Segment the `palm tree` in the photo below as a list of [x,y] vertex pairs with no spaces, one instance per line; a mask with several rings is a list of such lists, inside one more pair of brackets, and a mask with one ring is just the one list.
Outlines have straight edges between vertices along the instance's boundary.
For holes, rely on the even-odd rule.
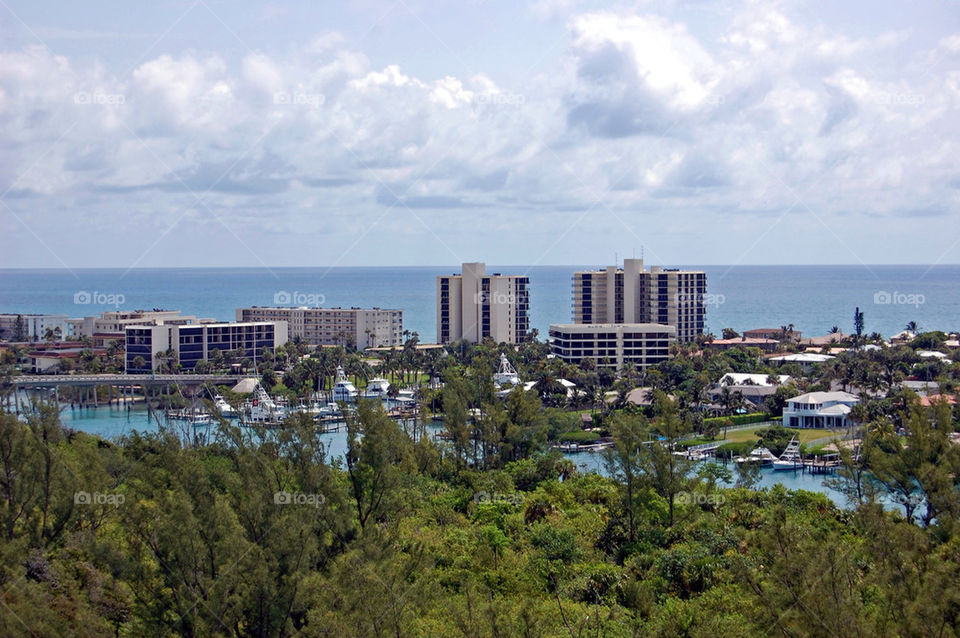
[[919,330],[919,324],[915,321],[910,321],[905,325],[905,330],[914,334],[916,334]]

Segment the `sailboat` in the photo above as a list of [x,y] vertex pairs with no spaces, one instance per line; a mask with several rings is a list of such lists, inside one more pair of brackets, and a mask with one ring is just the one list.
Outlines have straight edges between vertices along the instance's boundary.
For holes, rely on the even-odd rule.
[[773,470],[795,470],[802,466],[802,459],[799,450],[800,443],[795,435],[779,458],[773,462]]

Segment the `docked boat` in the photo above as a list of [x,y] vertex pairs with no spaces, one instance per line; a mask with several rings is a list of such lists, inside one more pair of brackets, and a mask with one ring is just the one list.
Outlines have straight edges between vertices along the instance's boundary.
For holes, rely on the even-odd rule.
[[235,418],[240,415],[237,410],[232,406],[219,394],[215,394],[213,397],[213,401],[214,405],[222,417],[227,418]]
[[363,398],[383,398],[387,397],[391,384],[385,378],[376,377],[368,381],[367,386],[362,395]]
[[353,384],[347,378],[341,366],[336,367],[336,379],[332,394],[334,402],[353,402],[357,400],[358,392]]
[[509,361],[504,353],[501,352],[498,372],[494,374],[494,382],[497,387],[505,385],[515,386],[522,384],[518,374]]
[[286,415],[286,410],[272,398],[259,383],[254,390],[254,395],[251,402],[246,407],[246,417],[250,422],[259,423],[277,423],[283,420]]
[[697,461],[701,461],[707,458],[707,454],[699,450],[676,450],[672,452],[673,455],[690,460]]
[[738,457],[734,459],[734,463],[757,463],[764,466],[770,465],[774,462],[778,460],[778,457],[771,452],[768,448],[762,446],[758,446],[751,451],[749,455]]
[[798,469],[802,467],[802,459],[799,450],[800,444],[798,438],[794,436],[779,458],[773,462],[773,469],[778,471]]
[[204,411],[197,409],[192,410],[184,409],[168,413],[168,418],[172,420],[182,421],[192,425],[208,425],[212,423],[213,419],[212,415]]

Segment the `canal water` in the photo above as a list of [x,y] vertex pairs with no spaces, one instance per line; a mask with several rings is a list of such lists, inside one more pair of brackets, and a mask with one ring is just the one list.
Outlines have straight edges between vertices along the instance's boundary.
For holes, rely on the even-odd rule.
[[[71,407],[67,405],[61,409],[61,421],[65,427],[111,439],[135,432],[156,432],[158,421],[178,432],[178,422],[168,421],[162,412],[149,414],[144,405],[124,406],[101,406],[94,408]],[[801,489],[825,494],[840,506],[846,506],[845,496],[824,484],[825,476],[797,471],[775,471],[771,468],[762,468],[756,487],[771,487],[779,483],[789,490]],[[565,453],[581,472],[605,473],[602,455],[595,452]],[[346,451],[346,431],[342,430],[321,435],[327,446],[327,454],[330,459],[342,458]],[[432,429],[439,431],[439,426],[433,424]],[[729,466],[734,475],[736,470]],[[181,429],[186,426],[180,422]]]

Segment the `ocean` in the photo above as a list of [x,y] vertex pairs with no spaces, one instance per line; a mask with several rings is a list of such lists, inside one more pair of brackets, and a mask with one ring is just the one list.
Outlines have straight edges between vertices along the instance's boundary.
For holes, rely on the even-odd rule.
[[[274,305],[276,300],[292,302],[280,305],[369,306],[403,309],[404,328],[418,333],[422,342],[436,341],[436,276],[460,271],[457,265],[444,267],[230,268],[108,269],[0,269],[0,313],[62,313],[74,317],[90,316],[106,310],[179,309],[185,314],[234,321],[236,307]],[[888,336],[902,330],[908,321],[916,321],[923,330],[960,330],[960,265],[804,266],[683,266],[705,270],[708,279],[707,330],[719,336],[722,329],[774,328],[791,323],[806,336],[824,335],[835,325],[847,334],[853,330],[854,308],[859,307],[864,313],[866,331]],[[531,326],[545,339],[549,324],[570,322],[572,310],[572,273],[586,266],[487,266],[488,273],[525,274],[530,277]]]

